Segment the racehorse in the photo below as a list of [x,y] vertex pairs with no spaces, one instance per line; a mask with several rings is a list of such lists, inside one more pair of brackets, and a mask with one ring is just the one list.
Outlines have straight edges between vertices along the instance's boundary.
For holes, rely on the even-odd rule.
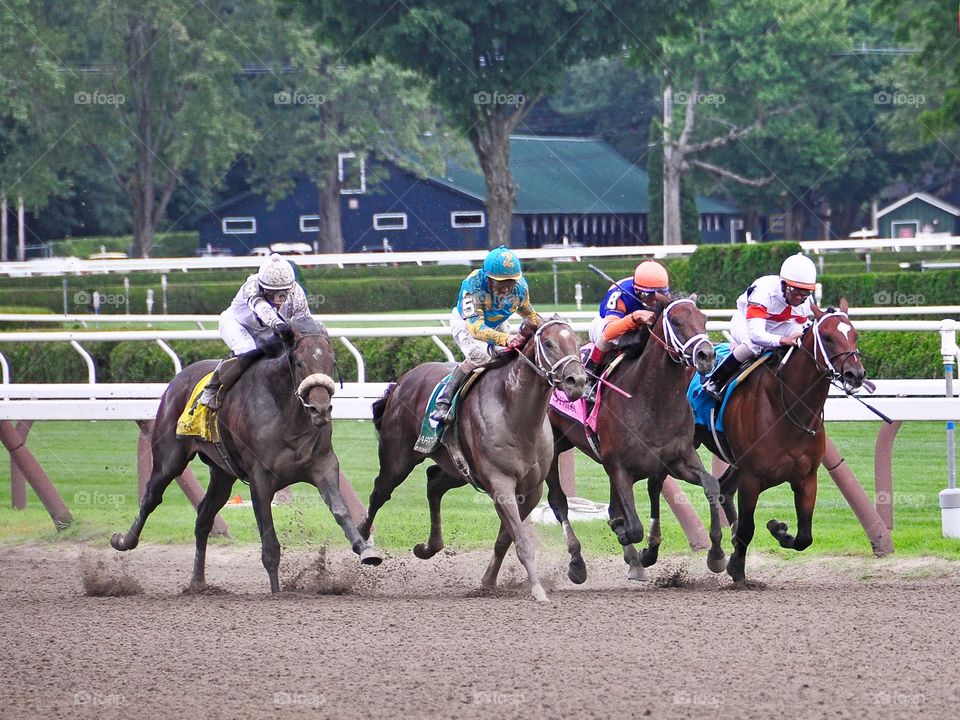
[[378,566],[383,558],[359,533],[339,489],[339,461],[332,448],[331,400],[335,387],[330,374],[334,360],[325,326],[310,317],[291,322],[292,338],[273,342],[274,353],[255,362],[226,394],[216,417],[227,460],[214,444],[194,437],[177,437],[176,424],[197,383],[216,366],[216,361],[204,360],[190,365],[175,376],[162,396],[151,438],[153,467],[136,519],[127,534],[115,533],[110,542],[117,551],[135,549],[148,516],[162,501],[163,492],[197,454],[210,468],[210,483],[200,504],[195,527],[196,551],[191,587],[195,590],[205,587],[205,556],[208,535],[219,510],[225,505],[239,472],[250,485],[253,510],[261,537],[263,564],[268,574],[272,593],[279,592],[278,572],[280,549],[272,517],[271,500],[277,491],[299,480],[315,485],[362,563]]
[[[560,486],[558,462],[559,454],[575,446],[604,467],[611,484],[609,523],[624,548],[624,560],[630,564],[629,578],[642,579],[643,570],[656,562],[661,541],[660,496],[667,474],[702,486],[711,508],[709,567],[714,573],[723,571],[725,555],[721,545],[720,490],[718,481],[704,469],[694,442],[694,417],[685,396],[687,367],[708,373],[715,362],[715,351],[706,333],[706,316],[696,307],[696,298],[674,298],[656,294],[658,316],[643,346],[625,348],[623,360],[611,370],[606,380],[629,394],[628,398],[604,386],[596,423],[600,450],[599,457],[587,441],[584,426],[551,406],[548,415],[555,438],[554,457],[546,479],[550,506],[563,528],[571,558],[567,575],[574,583],[582,583],[587,577],[580,544],[569,522],[567,498]],[[632,486],[641,478],[647,478],[652,520],[646,547],[640,555],[632,545],[643,540],[643,526],[637,515]]]
[[[770,520],[766,527],[783,547],[802,551],[812,543],[812,518],[817,494],[817,470],[822,461],[825,444],[823,409],[832,382],[840,382],[846,391],[853,392],[862,386],[866,374],[860,359],[857,332],[845,313],[829,309],[825,312],[814,308],[815,320],[805,329],[797,346],[774,355],[777,363],[768,362],[747,376],[730,396],[724,415],[724,436],[733,462],[720,480],[726,514],[733,530],[733,551],[727,565],[727,572],[736,583],[745,582],[745,555],[755,532],[754,516],[759,493],[783,483],[789,483],[793,491],[798,525],[796,536],[791,535],[785,522]],[[698,425],[695,439],[723,458],[709,429]],[[738,494],[736,510],[732,500],[734,492]]]
[[[516,543],[517,555],[527,572],[535,600],[548,601],[534,566],[534,541],[522,531],[522,523],[541,498],[543,480],[552,456],[552,437],[545,413],[553,387],[561,387],[570,399],[579,398],[585,390],[586,374],[578,353],[578,339],[569,324],[556,316],[540,325],[525,347],[486,367],[472,390],[462,397],[455,422],[462,451],[476,486],[492,497],[501,522],[493,556],[482,579],[482,587],[494,587],[501,564],[511,543]],[[428,455],[413,449],[433,388],[453,367],[446,363],[424,363],[409,371],[374,404],[374,423],[378,431],[380,470],[370,497],[367,515],[360,527],[361,535],[368,537],[377,512],[415,467],[429,457],[437,464],[429,468],[427,492],[431,518],[429,542],[416,545],[414,554],[422,559],[430,558],[443,548],[440,507],[442,496],[447,490],[467,484],[445,445]]]

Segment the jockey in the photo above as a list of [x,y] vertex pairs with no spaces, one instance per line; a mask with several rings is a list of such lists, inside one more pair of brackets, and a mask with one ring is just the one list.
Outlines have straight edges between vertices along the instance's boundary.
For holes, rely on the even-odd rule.
[[293,335],[288,321],[311,316],[304,289],[295,282],[294,269],[290,262],[277,254],[272,254],[264,262],[257,273],[249,276],[239,290],[228,308],[220,315],[219,326],[220,337],[230,347],[231,353],[219,363],[197,402],[215,411],[218,407],[217,395],[220,388],[229,389],[254,361]]
[[435,409],[429,418],[437,422],[449,422],[453,419],[448,416],[453,397],[475,368],[502,352],[504,348],[520,348],[526,340],[520,335],[512,332],[506,320],[515,312],[537,326],[539,319],[530,302],[527,281],[523,278],[520,261],[514,252],[502,245],[488,252],[481,268],[473,271],[462,282],[457,303],[451,313],[451,329],[454,340],[465,356],[464,361],[454,369],[449,380],[437,400]]
[[756,357],[766,349],[795,345],[809,317],[813,315],[813,299],[811,295],[816,286],[817,270],[813,261],[801,253],[785,258],[778,275],[769,275],[758,278],[737,300],[737,310],[731,320],[731,335],[734,341],[729,355],[717,366],[704,384],[703,389],[718,401],[721,397],[723,387],[744,361]]
[[[648,308],[653,307],[655,292],[669,293],[669,281],[666,269],[656,261],[649,260],[641,263],[636,267],[633,277],[624,278],[610,287],[600,304],[598,314],[593,320],[589,332],[590,339],[594,346],[585,368],[589,377],[595,378],[607,353],[612,348],[619,345],[623,336],[645,324],[650,325],[656,315]],[[593,399],[597,383],[592,381],[584,396],[589,400]]]

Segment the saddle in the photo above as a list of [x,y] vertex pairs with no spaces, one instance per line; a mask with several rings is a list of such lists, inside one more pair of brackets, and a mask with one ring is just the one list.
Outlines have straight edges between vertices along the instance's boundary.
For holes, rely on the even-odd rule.
[[178,437],[197,437],[209,442],[220,443],[219,431],[216,421],[216,412],[208,407],[197,402],[199,396],[212,377],[213,371],[201,378],[192,390],[184,409],[177,422],[176,433]]
[[[438,423],[430,419],[430,415],[434,411],[438,397],[450,378],[449,374],[440,380],[434,388],[428,401],[422,421],[420,434],[414,447],[415,451],[429,454],[435,451],[441,442],[448,427],[446,423]],[[483,366],[476,369],[464,383],[451,400],[451,412],[456,420],[460,400],[475,383],[487,366]],[[453,422],[449,426],[455,427],[457,423]]]

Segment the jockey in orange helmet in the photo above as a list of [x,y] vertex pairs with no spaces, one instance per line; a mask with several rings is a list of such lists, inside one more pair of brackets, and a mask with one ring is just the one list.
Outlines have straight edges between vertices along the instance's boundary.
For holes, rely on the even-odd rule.
[[[666,269],[657,261],[647,260],[637,266],[632,277],[624,278],[610,287],[600,304],[599,310],[592,323],[589,334],[594,347],[585,366],[589,376],[596,376],[607,353],[612,347],[619,345],[623,336],[645,324],[650,325],[655,317],[653,310],[655,293],[669,293],[669,279]],[[586,394],[589,400],[593,398],[597,383],[592,383]]]

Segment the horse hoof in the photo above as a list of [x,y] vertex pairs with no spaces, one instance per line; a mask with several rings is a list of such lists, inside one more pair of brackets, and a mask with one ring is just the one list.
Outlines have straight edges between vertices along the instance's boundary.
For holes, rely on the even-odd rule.
[[587,577],[587,570],[582,557],[576,560],[571,560],[568,567],[568,578],[575,584],[583,584]]
[[383,556],[376,548],[368,547],[360,552],[360,561],[362,565],[378,566],[383,562]]
[[628,573],[628,580],[643,582],[647,581],[648,577],[645,569],[642,565],[636,564],[631,564]]
[[726,556],[722,553],[718,556],[712,556],[708,555],[707,560],[707,566],[710,571],[714,573],[721,573],[727,568]]
[[765,525],[774,538],[778,538],[787,533],[788,529],[787,523],[773,519]]
[[124,535],[121,533],[114,533],[111,538],[110,543],[113,548],[118,551],[125,551],[129,549],[125,544],[124,539]]
[[545,592],[542,587],[538,585],[532,589],[532,593],[534,600],[540,603],[548,603],[550,602]]
[[436,551],[431,551],[427,543],[420,543],[415,545],[413,549],[414,554],[418,559],[424,560],[432,558],[436,553]]
[[640,564],[645,568],[650,567],[656,563],[658,558],[659,545],[652,548],[645,548],[640,555]]

